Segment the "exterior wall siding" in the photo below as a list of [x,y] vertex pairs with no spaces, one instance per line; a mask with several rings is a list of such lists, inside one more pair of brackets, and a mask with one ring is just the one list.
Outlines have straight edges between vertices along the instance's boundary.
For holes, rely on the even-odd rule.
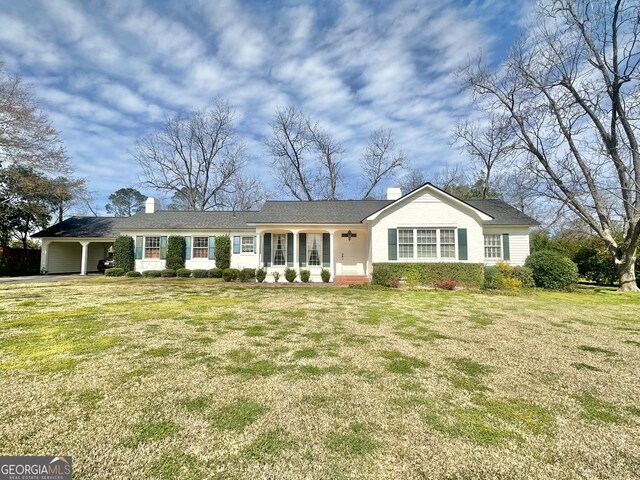
[[[489,234],[509,234],[510,257],[509,264],[516,266],[522,266],[524,263],[530,252],[530,246],[529,227],[498,227],[486,226],[484,229],[484,233]],[[501,259],[483,259],[484,263],[488,265],[493,265],[499,262]]]
[[[426,192],[407,203],[393,206],[372,222],[371,251],[372,262],[388,262],[388,229],[395,229],[404,227],[451,228],[467,228],[468,257],[467,263],[482,263],[484,259],[484,243],[482,222],[471,209],[465,211],[430,193]],[[439,260],[419,259],[404,259],[398,258],[397,262],[434,261]],[[458,261],[457,242],[456,237],[456,259],[444,260],[439,261]]]
[[[127,235],[133,237],[134,239],[138,236],[146,237],[151,236],[162,236],[179,235],[185,237],[192,237],[191,244],[191,248],[193,248],[193,237],[206,237],[228,235],[233,239],[234,236],[241,236],[256,237],[255,230],[235,231],[205,230],[181,231],[149,231],[123,231],[121,235]],[[257,252],[249,253],[242,253],[236,254],[232,253],[230,263],[231,268],[257,268],[258,260]],[[136,259],[136,270],[142,272],[148,270],[161,270],[165,268],[166,261],[164,259],[152,258],[144,258],[144,246],[143,249],[143,259]],[[206,258],[192,258],[185,261],[185,268],[192,269],[210,269],[216,267],[215,260]],[[233,250],[233,240],[231,247]]]

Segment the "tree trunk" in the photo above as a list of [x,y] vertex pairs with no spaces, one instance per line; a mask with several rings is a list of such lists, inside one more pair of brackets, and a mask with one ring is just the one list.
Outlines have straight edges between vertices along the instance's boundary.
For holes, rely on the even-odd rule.
[[636,282],[635,267],[636,255],[625,255],[624,259],[620,261],[616,257],[615,262],[620,278],[620,290],[627,292],[640,292],[640,290]]

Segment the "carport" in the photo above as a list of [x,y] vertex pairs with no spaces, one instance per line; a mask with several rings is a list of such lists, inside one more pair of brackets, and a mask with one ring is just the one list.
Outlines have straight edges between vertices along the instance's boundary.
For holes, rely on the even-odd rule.
[[40,238],[42,242],[41,271],[52,274],[63,273],[78,273],[82,275],[97,271],[98,260],[105,258],[116,237],[116,225],[120,219],[116,218],[94,217],[72,217],[34,235],[33,238]]

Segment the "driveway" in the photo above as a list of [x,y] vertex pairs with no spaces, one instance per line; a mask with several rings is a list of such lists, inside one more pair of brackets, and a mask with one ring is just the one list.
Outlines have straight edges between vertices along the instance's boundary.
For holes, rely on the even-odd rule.
[[63,281],[88,279],[91,278],[101,277],[104,275],[97,272],[85,275],[76,274],[56,275],[40,275],[16,277],[0,277],[0,286],[4,284],[31,283],[45,283]]

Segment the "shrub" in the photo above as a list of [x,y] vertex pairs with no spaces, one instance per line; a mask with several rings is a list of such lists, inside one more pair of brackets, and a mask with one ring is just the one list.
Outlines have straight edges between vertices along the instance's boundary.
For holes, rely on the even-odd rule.
[[223,270],[219,268],[216,267],[209,270],[208,271],[208,277],[211,278],[222,278]]
[[237,279],[239,275],[239,270],[234,268],[228,268],[224,270],[223,269],[222,278],[223,278],[225,282],[229,282],[233,281]]
[[531,288],[535,286],[531,270],[527,267],[519,266],[512,266],[505,262],[500,262],[493,266],[487,266],[484,273],[485,279],[485,289],[491,289],[517,291],[523,288]]
[[215,239],[215,254],[214,252],[216,268],[217,267],[224,271],[230,268],[231,254],[231,239],[227,234],[222,236],[217,236]]
[[587,280],[602,284],[615,284],[619,283],[619,276],[612,256],[606,249],[603,242],[591,241],[579,248],[572,258],[578,268],[579,275]]
[[525,266],[517,266],[513,268],[513,277],[520,281],[522,288],[533,288],[535,285],[531,269]]
[[300,272],[300,278],[302,282],[307,283],[309,282],[311,273],[309,270],[305,269],[301,269]]
[[399,288],[400,283],[400,279],[399,277],[395,275],[391,275],[389,279],[389,284],[388,286],[392,288]]
[[255,280],[256,272],[256,270],[252,268],[243,268],[243,269],[239,271],[238,278],[241,282],[246,282],[250,281]]
[[284,274],[285,278],[289,283],[294,282],[297,276],[297,272],[292,268],[286,268]]
[[135,270],[135,243],[133,238],[129,236],[117,236],[114,242],[113,249],[113,255],[116,267],[122,269],[126,272]]
[[162,270],[161,271],[161,277],[176,277],[176,270],[167,268]]
[[186,241],[183,236],[173,235],[168,237],[166,260],[165,268],[176,270],[184,268],[185,266]]
[[281,275],[280,274],[280,273],[276,271],[277,272],[273,272],[272,274],[275,283],[278,283]]
[[525,265],[531,269],[534,281],[536,286],[549,289],[568,289],[578,282],[578,270],[576,264],[568,258],[554,251],[539,251],[531,254],[526,260]]
[[204,269],[196,269],[192,270],[192,276],[195,278],[207,278],[208,274],[208,271]]
[[481,288],[484,284],[484,265],[479,263],[456,263],[450,262],[428,263],[417,263],[401,262],[397,263],[373,263],[372,283],[377,285],[390,286],[393,275],[399,279],[409,279],[414,285],[422,285],[433,286],[436,282],[448,279],[456,280],[457,285],[472,288]]
[[161,271],[159,270],[149,270],[142,272],[143,277],[150,278],[157,278],[161,276]]
[[457,284],[456,280],[450,279],[447,279],[435,282],[435,284],[436,288],[446,290],[453,290],[456,288]]
[[113,267],[115,268],[110,268],[105,270],[105,276],[113,277],[117,277],[122,276],[125,274],[125,270],[123,268]]
[[256,271],[256,277],[257,281],[261,283],[265,280],[266,276],[266,271],[262,268],[261,268]]
[[125,273],[125,276],[128,277],[140,277],[143,275],[139,272],[134,270],[135,271],[129,271]]
[[321,272],[321,278],[324,283],[329,283],[331,276],[331,275],[330,271],[326,269],[322,269]]
[[185,268],[181,268],[176,270],[176,277],[186,278],[191,277],[192,273],[193,272],[189,269]]

